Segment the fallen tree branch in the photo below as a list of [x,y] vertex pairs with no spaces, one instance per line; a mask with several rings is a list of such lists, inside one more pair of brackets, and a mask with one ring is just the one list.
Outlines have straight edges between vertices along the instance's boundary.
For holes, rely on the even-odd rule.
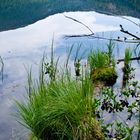
[[[74,21],[82,25],[88,29],[91,33],[92,34],[88,34],[76,35],[66,35],[65,38],[80,37],[86,37],[94,39],[98,39],[109,40],[120,42],[129,43],[140,43],[140,37],[137,36],[132,33],[129,32],[123,29],[122,25],[120,25],[121,30],[120,31],[131,36],[135,38],[136,39],[130,39],[128,40],[125,36],[124,39],[120,39],[120,37],[116,38],[111,39],[113,38],[108,38],[97,36],[95,36],[94,32],[85,24],[82,22],[74,18],[64,15],[65,17]],[[124,17],[121,17],[129,21],[138,26],[138,24],[129,19],[128,19]]]
[[119,36],[118,39],[114,38],[108,38],[97,36],[94,35],[96,34],[82,34],[80,35],[64,35],[64,38],[69,39],[67,38],[72,38],[79,37],[77,38],[82,37],[87,37],[93,39],[97,39],[110,40],[118,42],[131,43],[140,43],[140,40],[132,40],[134,39],[130,40],[126,40],[125,38],[123,39],[119,39]]
[[65,17],[74,21],[81,24],[87,28],[93,35],[94,33],[87,25],[80,21],[71,17],[64,15]]
[[138,40],[140,40],[140,37],[137,36],[125,30],[121,29],[120,31],[133,37]]
[[[136,60],[140,60],[140,57],[133,57],[135,58],[131,58],[130,61]],[[117,60],[117,64],[118,64],[123,61],[126,61],[123,59],[119,59]]]

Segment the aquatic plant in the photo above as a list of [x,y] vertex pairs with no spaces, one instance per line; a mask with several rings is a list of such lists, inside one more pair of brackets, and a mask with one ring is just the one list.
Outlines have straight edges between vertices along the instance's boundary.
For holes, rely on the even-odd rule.
[[[55,80],[57,72],[57,67],[59,59],[59,56],[55,62],[54,57],[54,50],[53,46],[54,48],[53,42],[54,44],[54,38],[52,39],[51,50],[51,58],[50,63],[48,60],[44,60],[44,56],[43,59],[44,66],[43,68],[42,66],[42,71],[44,67],[45,68],[45,74],[48,74],[50,79],[53,81],[54,80]],[[43,72],[42,73],[43,75]]]
[[132,52],[130,48],[126,48],[125,51],[125,52],[124,65],[128,66],[126,65],[131,65],[131,61],[130,60],[132,56]]
[[[30,139],[33,140],[74,140],[92,140],[117,139],[123,139],[134,140],[134,134],[138,140],[140,136],[139,132],[140,132],[139,126],[140,122],[140,91],[140,87],[137,81],[130,83],[124,88],[122,90],[116,91],[111,87],[105,87],[100,91],[101,95],[96,96],[93,86],[93,80],[111,81],[111,75],[115,76],[115,67],[110,66],[110,60],[107,53],[102,52],[98,51],[93,55],[89,54],[88,61],[92,56],[96,56],[94,67],[89,67],[93,70],[94,80],[91,76],[91,73],[88,66],[84,67],[81,72],[81,67],[74,65],[79,69],[78,74],[80,69],[80,73],[80,78],[72,77],[68,68],[68,64],[72,50],[72,47],[69,52],[68,57],[66,61],[66,65],[63,72],[55,73],[55,78],[51,78],[46,82],[44,75],[44,64],[41,65],[40,76],[38,82],[34,84],[33,83],[30,70],[28,77],[28,82],[30,89],[28,92],[29,95],[26,102],[17,102],[18,110],[19,108],[18,116],[20,120],[19,121],[31,131]],[[110,122],[106,122],[105,118],[108,113],[111,117],[114,113],[116,117],[114,121]],[[134,118],[134,124],[129,126],[126,122]],[[121,118],[120,113],[125,113],[126,117]],[[127,51],[126,59],[127,61],[130,56]],[[108,58],[100,63],[101,58]],[[125,63],[129,65],[129,61]],[[133,99],[131,103],[129,99]],[[54,65],[56,70],[57,65]],[[78,56],[77,58],[74,60],[78,60]],[[74,75],[77,77],[79,75]],[[50,56],[54,56],[53,54]]]
[[123,86],[125,86],[128,82],[128,80],[132,79],[134,76],[133,77],[132,73],[135,69],[131,67],[131,63],[132,51],[131,52],[130,48],[126,48],[125,51],[124,65],[123,70],[122,68],[123,72]]
[[100,140],[104,138],[99,122],[96,120],[94,112],[95,112],[94,103],[94,101],[92,97],[92,89],[91,82],[86,79],[82,79],[82,82],[76,80],[64,78],[63,76],[63,79],[58,79],[49,83],[45,84],[39,83],[37,89],[32,90],[31,96],[28,100],[27,103],[16,103],[18,104],[19,112],[19,116],[22,121],[23,124],[27,126],[33,133],[36,137],[44,140],[48,139],[51,140],[69,139],[67,140],[77,139],[84,140],[82,139],[95,140]]
[[95,69],[97,70],[93,71],[92,78],[94,83],[99,82],[99,81],[104,83],[104,85],[114,85],[115,81],[116,83],[117,76],[116,72],[113,67],[105,67],[107,68],[103,68]]
[[90,66],[91,75],[91,79],[92,78],[94,83],[98,82],[102,82],[106,85],[112,85],[116,82],[117,76],[115,68],[115,62],[112,54],[113,50],[113,44],[110,42],[108,45],[108,52],[103,52],[99,50],[91,52],[88,57],[88,61]]
[[94,50],[96,51],[92,51],[89,55],[88,58],[88,60],[90,67],[91,71],[94,71],[95,69],[107,67],[109,66],[109,57],[107,53],[105,52],[103,52],[99,50]]
[[[89,140],[103,140],[104,138],[100,124],[96,118],[95,109],[96,111],[96,103],[93,96],[93,88],[89,73],[85,69],[81,74],[80,80],[74,78],[70,75],[67,67],[72,49],[71,48],[67,60],[66,65],[62,74],[61,72],[57,73],[55,71],[55,77],[50,75],[49,76],[50,80],[46,81],[44,75],[44,69],[49,68],[42,64],[41,67],[39,80],[38,80],[37,84],[33,85],[32,77],[31,76],[31,72],[29,72],[28,77],[28,82],[30,89],[28,92],[29,95],[27,99],[26,103],[17,102],[18,110],[19,108],[18,116],[20,119],[19,121],[30,130],[31,130],[32,134],[31,139],[36,139],[47,140],[45,139],[54,140],[84,140],[82,139]],[[56,70],[58,65],[54,65],[54,55],[52,51],[51,57],[51,61],[48,66],[52,65]],[[54,71],[51,72],[54,73]],[[52,50],[53,52],[53,47]]]
[[[107,43],[107,48],[108,50],[107,51],[109,59],[109,63],[111,66],[113,62],[114,63],[114,60],[113,51],[115,47],[115,43],[111,40],[110,39],[108,45]],[[113,65],[114,65],[115,64],[113,64]]]
[[[98,98],[98,107],[97,115],[100,121],[101,120],[103,122],[107,120],[103,119],[105,117],[103,114],[107,115],[107,111],[110,115],[110,116],[115,115],[114,121],[110,122],[105,125],[103,124],[102,129],[103,127],[104,133],[106,138],[113,139],[113,138],[118,139],[126,139],[135,140],[137,136],[137,140],[139,140],[139,122],[140,118],[139,109],[139,104],[140,94],[139,90],[140,88],[138,82],[139,81],[134,81],[128,84],[127,87],[123,88],[123,90],[119,91],[114,91],[113,88],[106,87],[105,86],[101,92],[100,97],[101,98]],[[131,125],[127,124],[128,121],[132,121],[133,122]],[[123,114],[124,116],[121,115]],[[131,103],[130,101],[131,99]]]

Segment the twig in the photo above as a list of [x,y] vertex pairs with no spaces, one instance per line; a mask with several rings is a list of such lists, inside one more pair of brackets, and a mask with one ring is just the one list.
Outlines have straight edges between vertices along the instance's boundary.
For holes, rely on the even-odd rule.
[[93,35],[94,33],[87,25],[80,21],[71,17],[64,15],[65,17],[74,21],[81,24],[87,28]]
[[140,37],[137,36],[127,31],[122,28],[121,29],[120,31],[133,37],[138,40],[140,40]]
[[98,36],[96,36],[93,34],[82,34],[80,35],[65,35],[64,38],[69,39],[67,38],[72,38],[79,37],[77,38],[82,37],[87,37],[93,39],[97,39],[110,40],[118,42],[132,43],[140,43],[140,40],[128,40],[122,39],[110,38],[112,39]]
[[[135,58],[130,58],[130,61],[136,60],[140,60],[140,57],[133,57]],[[117,64],[118,64],[123,61],[126,61],[123,59],[119,59],[117,60]]]
[[[95,36],[95,34],[93,32],[87,25],[80,21],[74,18],[64,15],[65,17],[74,21],[81,24],[88,29],[91,33],[92,34],[88,34],[76,35],[71,35],[67,36],[66,34],[65,38],[80,37],[88,37],[100,39],[109,40],[120,42],[131,43],[140,43],[140,37],[139,37],[134,34],[127,31],[123,29],[122,25],[120,25],[121,29],[120,31],[131,36],[135,38],[135,40],[127,40],[126,36],[124,39],[125,40],[123,40],[118,37],[118,39],[115,38],[113,39],[102,37]],[[120,17],[129,21],[138,26],[140,26],[138,24],[129,19],[125,17],[117,16]],[[112,15],[114,14],[109,14]]]

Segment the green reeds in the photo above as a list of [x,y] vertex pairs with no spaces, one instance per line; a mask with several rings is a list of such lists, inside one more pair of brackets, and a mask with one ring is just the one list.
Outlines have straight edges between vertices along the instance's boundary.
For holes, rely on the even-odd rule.
[[98,50],[93,51],[89,54],[88,59],[88,61],[92,71],[98,68],[102,68],[111,66],[115,67],[115,60],[113,55],[113,51],[115,46],[115,44],[111,39],[107,45],[107,52],[102,51]]
[[132,50],[131,52],[130,48],[126,48],[125,51],[124,65],[123,70],[123,84],[122,85],[123,87],[126,86],[127,82],[128,84],[129,79],[131,79],[132,70],[133,72],[134,70],[131,66],[131,60],[130,60],[132,56]]
[[112,64],[114,61],[113,62],[114,58],[113,55],[113,51],[115,47],[115,44],[111,39],[107,45],[107,47],[108,51],[107,51],[109,59],[109,64],[112,65]]
[[[31,95],[27,99],[26,103],[16,102],[19,110],[18,115],[20,123],[27,127],[38,140],[103,140],[104,138],[99,122],[96,119],[96,115],[95,113],[96,107],[93,96],[93,89],[91,80],[89,75],[86,71],[81,74],[80,80],[71,77],[70,73],[67,67],[70,55],[67,59],[65,72],[62,73],[62,77],[60,73],[55,73],[55,78],[50,76],[51,81],[45,82],[43,70],[40,70],[41,80],[39,79],[36,85],[34,87],[32,83],[31,71],[28,75],[28,83],[32,90],[28,90],[28,94]],[[51,66],[52,64],[56,70],[58,65],[54,65],[54,59],[52,56],[51,61]],[[41,68],[43,69],[43,64]],[[54,54],[51,55],[54,56]],[[72,49],[70,52],[71,53]]]
[[117,76],[115,68],[115,62],[114,58],[112,54],[113,52],[114,44],[110,41],[107,47],[108,47],[108,52],[103,52],[99,50],[92,51],[89,55],[88,58],[88,62],[90,66],[91,76],[92,79],[94,83],[104,83],[102,84],[111,86],[116,82]]
[[95,50],[97,51],[93,51],[89,54],[88,59],[88,60],[90,67],[91,71],[92,71],[98,68],[108,67],[109,65],[109,57],[107,53],[106,52],[102,52],[99,50]]
[[[57,71],[57,67],[59,59],[59,56],[55,62],[54,57],[54,47],[53,49],[54,38],[53,38],[51,46],[51,59],[49,63],[49,61],[43,62],[46,60],[44,60],[44,56],[43,55],[43,60],[42,65],[44,63],[45,67],[45,74],[48,74],[51,81],[54,81],[56,77]],[[42,67],[42,71],[44,68],[44,67]],[[43,74],[43,70],[41,73]]]
[[130,60],[132,56],[132,52],[130,48],[127,48],[126,47],[125,52],[124,65],[126,66],[131,65],[131,61]]
[[[107,124],[104,124],[104,119],[107,116],[101,116],[105,113],[118,113],[123,111],[128,112],[126,120],[131,119],[132,115],[137,115],[138,111],[139,96],[139,85],[137,90],[135,89],[138,82],[133,82],[133,83],[129,88],[131,89],[126,89],[120,93],[115,93],[112,88],[107,88],[101,92],[103,96],[100,96],[100,98],[93,96],[93,86],[89,67],[83,67],[77,66],[78,70],[80,73],[80,78],[76,78],[72,76],[68,68],[69,59],[72,51],[73,46],[69,52],[64,68],[63,73],[59,73],[55,72],[55,77],[52,81],[51,75],[50,78],[51,80],[46,81],[44,75],[44,66],[42,62],[40,73],[40,76],[37,84],[33,85],[31,70],[28,74],[28,80],[29,88],[28,92],[29,96],[25,103],[17,102],[18,108],[19,110],[18,115],[20,122],[25,126],[31,131],[31,135],[30,140],[92,140],[117,139],[133,139],[133,134],[136,127],[134,126],[123,125],[122,121],[119,122],[118,120]],[[111,78],[116,76],[114,66],[110,65],[109,53],[104,52],[96,51],[89,55],[88,59],[90,64],[94,64],[90,66],[94,73],[94,77],[96,80],[96,73],[99,75],[101,80],[112,82]],[[129,65],[129,59],[131,55],[130,51],[126,50],[126,59],[125,63]],[[140,122],[140,114],[139,112],[138,121],[138,134],[137,139],[139,140],[140,136],[139,132],[140,132],[139,126]],[[129,102],[129,96],[135,97],[137,101],[133,100],[130,104]],[[53,60],[49,64],[53,64],[54,68],[57,69],[57,64],[56,66]],[[76,51],[76,57],[74,63],[78,60],[78,54]],[[96,118],[102,121],[102,128]],[[132,110],[137,110],[136,114]],[[111,125],[111,129],[107,128]],[[52,58],[54,59],[54,53]],[[132,89],[132,85],[135,87]]]
[[103,136],[99,123],[95,118],[95,114],[94,101],[92,97],[92,89],[91,82],[86,79],[82,79],[84,80],[78,82],[77,80],[69,79],[63,77],[63,79],[59,79],[51,82],[52,83],[45,84],[42,88],[42,83],[38,83],[38,88],[33,90],[32,91],[30,98],[25,105],[25,103],[17,103],[19,110],[19,116],[22,121],[23,124],[27,126],[33,133],[35,136],[43,140],[49,139],[50,140],[81,140],[85,139],[90,140],[99,139],[97,138],[103,139],[104,136]]

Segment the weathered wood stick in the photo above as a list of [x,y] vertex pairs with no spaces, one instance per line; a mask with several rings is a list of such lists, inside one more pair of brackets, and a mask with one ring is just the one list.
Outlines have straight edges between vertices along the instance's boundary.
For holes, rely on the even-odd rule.
[[138,40],[140,40],[140,37],[137,36],[127,31],[123,30],[123,27],[120,31],[133,37],[137,39]]
[[[136,60],[140,60],[140,57],[133,57],[135,58],[130,58],[130,61]],[[119,59],[117,60],[117,64],[118,64],[123,61],[125,60],[123,59]]]

